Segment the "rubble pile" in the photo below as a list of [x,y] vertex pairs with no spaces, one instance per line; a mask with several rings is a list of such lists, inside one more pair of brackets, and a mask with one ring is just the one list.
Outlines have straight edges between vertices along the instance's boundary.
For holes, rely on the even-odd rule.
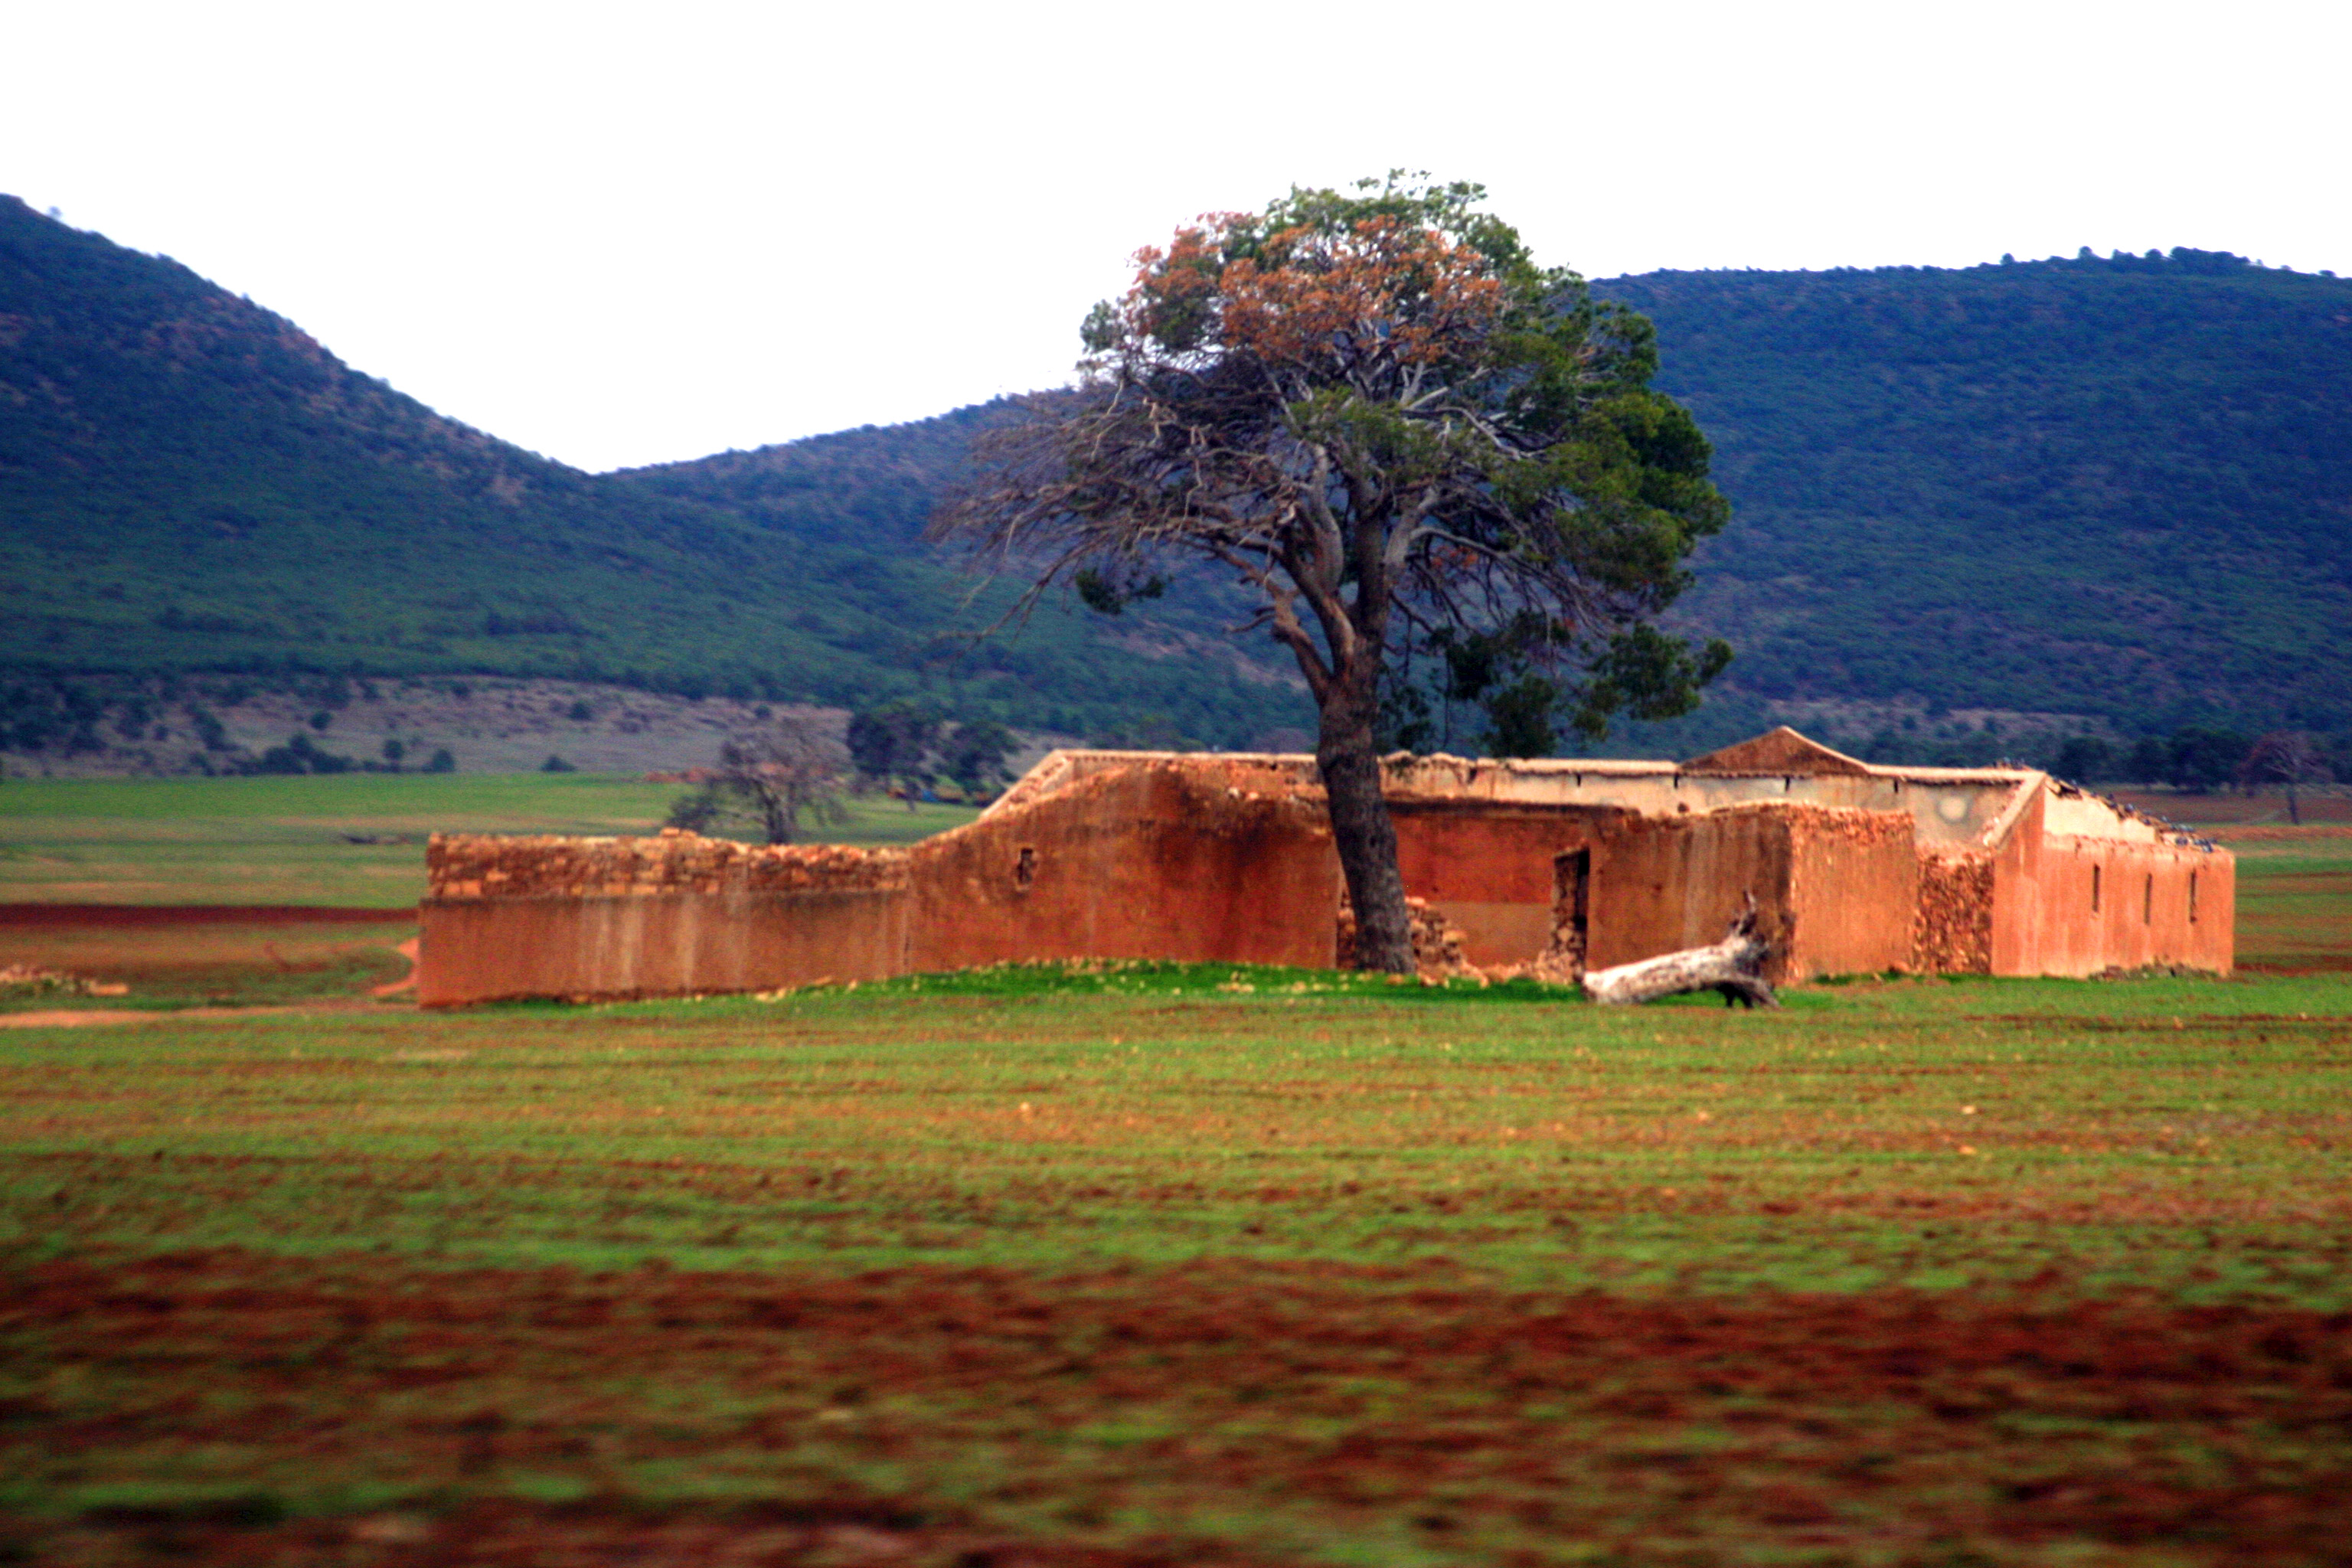
[[120,996],[129,993],[127,984],[104,984],[89,977],[43,969],[28,964],[0,965],[0,997],[13,1000],[49,995],[89,996]]
[[[1424,978],[1477,977],[1480,972],[1467,962],[1463,953],[1463,933],[1424,900],[1408,897],[1406,902],[1411,921],[1412,948],[1417,970]],[[1337,918],[1336,967],[1344,970],[1356,970],[1356,921],[1351,903],[1343,897]]]
[[1990,973],[1993,898],[1993,856],[1983,849],[1920,854],[1918,895],[1914,919],[1910,968],[1914,973]]

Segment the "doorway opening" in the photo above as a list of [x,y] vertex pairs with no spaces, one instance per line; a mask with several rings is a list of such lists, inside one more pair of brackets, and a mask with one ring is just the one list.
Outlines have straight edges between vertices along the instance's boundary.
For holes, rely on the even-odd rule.
[[1545,956],[1547,967],[1565,969],[1572,978],[1580,978],[1586,970],[1590,948],[1591,854],[1590,848],[1581,848],[1555,856],[1551,937]]

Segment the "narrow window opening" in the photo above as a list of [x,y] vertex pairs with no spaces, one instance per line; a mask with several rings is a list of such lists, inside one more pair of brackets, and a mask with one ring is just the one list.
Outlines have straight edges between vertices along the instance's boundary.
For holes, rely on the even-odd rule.
[[2153,895],[2153,876],[2151,872],[2146,879],[2144,888],[2143,912],[2143,924],[2152,923]]
[[2189,875],[2188,890],[2188,918],[2190,924],[2197,924],[2199,920],[2199,873],[2192,871]]
[[2095,863],[2091,869],[2090,905],[2092,912],[2096,913],[2101,910],[2102,899],[2102,867]]
[[1014,880],[1016,890],[1026,891],[1032,887],[1035,875],[1037,861],[1037,853],[1034,847],[1024,846],[1019,848],[1014,869]]

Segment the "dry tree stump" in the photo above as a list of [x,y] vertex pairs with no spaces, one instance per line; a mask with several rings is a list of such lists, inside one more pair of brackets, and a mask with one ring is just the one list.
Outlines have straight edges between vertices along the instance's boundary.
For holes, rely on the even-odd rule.
[[1759,972],[1770,952],[1770,944],[1755,935],[1756,906],[1751,893],[1741,913],[1731,923],[1724,940],[1717,944],[1677,952],[1585,974],[1580,984],[1593,1002],[1605,1005],[1634,1005],[1680,994],[1712,989],[1724,994],[1727,1005],[1780,1007],[1778,997]]

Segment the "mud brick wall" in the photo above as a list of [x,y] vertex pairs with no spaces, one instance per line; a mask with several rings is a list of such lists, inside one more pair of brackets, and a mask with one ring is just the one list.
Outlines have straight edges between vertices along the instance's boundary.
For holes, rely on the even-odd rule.
[[1626,815],[1610,806],[1518,807],[1485,801],[1451,802],[1425,800],[1391,800],[1402,877],[1409,895],[1423,900],[1460,931],[1461,949],[1469,963],[1484,967],[1532,963],[1549,949],[1554,936],[1554,862],[1559,855],[1591,845],[1604,826]]
[[1910,812],[1828,808],[1801,805],[1779,809],[1790,835],[1790,883],[1788,890],[1787,973],[1797,976],[1874,973],[1907,968],[1912,955],[1911,928],[1919,893],[1915,822]]
[[1910,815],[1771,802],[1675,817],[1624,816],[1604,826],[1595,845],[1591,872],[1590,968],[1601,969],[1719,941],[1749,894],[1758,901],[1758,931],[1773,946],[1766,974],[1777,982],[1896,967],[1907,959],[1917,882]]
[[925,973],[991,963],[1095,957],[1332,966],[1340,883],[1319,794],[1266,768],[1185,766],[1156,762],[1089,778],[1012,812],[992,815],[913,847],[908,968]]
[[2045,831],[2046,798],[2037,795],[2020,816],[2015,830],[1995,849],[1990,970],[1995,974],[2088,975],[2156,966],[2179,966],[2228,974],[2234,962],[2234,856],[2183,838],[2132,841]]
[[907,852],[901,848],[868,849],[826,845],[759,846],[667,830],[655,837],[513,837],[433,834],[426,850],[429,898],[440,899],[640,897],[685,893],[840,891],[903,889],[907,884]]
[[1911,935],[1911,953],[1906,966],[1916,973],[1990,973],[1994,871],[1993,855],[1985,849],[1937,853],[1923,847],[1918,854],[1918,899]]
[[435,836],[427,849],[430,894],[421,908],[419,1002],[429,1006],[524,997],[611,999],[765,990],[821,981],[881,978],[903,970],[908,919],[908,856],[904,850],[816,846],[766,847],[668,832],[655,839]]

